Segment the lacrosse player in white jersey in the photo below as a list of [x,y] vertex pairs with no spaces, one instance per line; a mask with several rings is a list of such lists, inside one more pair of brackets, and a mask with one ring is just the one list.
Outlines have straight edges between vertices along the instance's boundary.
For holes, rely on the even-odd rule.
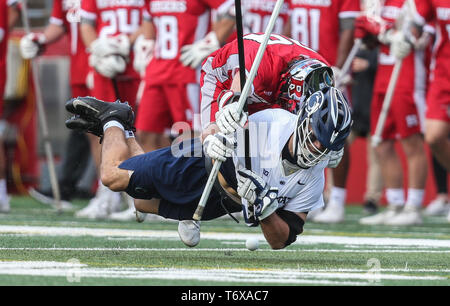
[[[234,134],[212,134],[218,141],[204,149],[209,157],[223,162],[218,180],[221,186],[231,201],[224,201],[220,193],[213,188],[203,213],[202,220],[211,220],[231,212],[242,211],[249,227],[259,225],[269,245],[274,249],[281,249],[291,244],[302,231],[308,212],[323,206],[324,170],[327,166],[333,153],[341,150],[350,131],[352,121],[350,109],[346,100],[340,91],[333,87],[325,87],[313,93],[302,105],[297,116],[283,109],[271,109],[260,111],[248,117],[252,171],[244,168],[243,128],[239,127]],[[132,197],[148,200],[138,202],[137,210],[144,213],[154,213],[169,219],[188,220],[192,218],[208,177],[200,138],[195,140],[177,151],[170,147],[146,153],[139,147],[132,134],[134,115],[131,108],[127,103],[106,103],[91,97],[71,99],[66,105],[66,109],[75,115],[66,122],[67,127],[92,133],[103,138],[101,174],[102,183],[115,191],[125,191]]]

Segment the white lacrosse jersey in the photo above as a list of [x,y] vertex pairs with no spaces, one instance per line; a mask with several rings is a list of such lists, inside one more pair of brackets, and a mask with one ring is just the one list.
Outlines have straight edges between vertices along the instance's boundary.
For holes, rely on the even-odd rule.
[[[250,144],[250,151],[252,171],[264,179],[270,187],[277,187],[279,191],[277,200],[280,206],[284,206],[284,209],[293,212],[307,212],[322,207],[324,204],[322,195],[325,181],[324,170],[328,164],[328,160],[323,161],[315,166],[308,169],[301,169],[287,176],[284,174],[281,155],[284,147],[293,133],[296,125],[297,116],[289,112],[282,109],[267,109],[249,116]],[[237,141],[238,145],[233,156],[233,160],[238,177],[237,171],[245,167],[245,155],[243,130],[242,129],[237,132]]]

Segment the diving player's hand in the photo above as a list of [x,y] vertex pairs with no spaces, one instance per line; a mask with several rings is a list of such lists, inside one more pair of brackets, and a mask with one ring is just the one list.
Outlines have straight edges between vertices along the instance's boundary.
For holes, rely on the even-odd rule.
[[219,111],[215,114],[216,123],[223,134],[228,134],[233,133],[240,127],[244,127],[245,124],[249,118],[245,112],[238,113],[238,105],[237,100],[238,102],[241,93],[234,92],[230,90],[223,90],[218,97]]
[[219,132],[219,133],[212,135],[208,135],[203,142],[203,147],[206,155],[213,159],[218,161],[225,162],[227,157],[231,157],[234,149],[236,146],[236,142],[234,137],[225,135]]
[[275,212],[278,207],[278,201],[276,200],[278,195],[278,188],[272,188],[259,176],[255,173],[246,169],[238,170],[238,185],[237,192],[240,197],[246,200],[249,204],[254,206],[255,210],[255,215],[259,220],[263,220],[274,212]]

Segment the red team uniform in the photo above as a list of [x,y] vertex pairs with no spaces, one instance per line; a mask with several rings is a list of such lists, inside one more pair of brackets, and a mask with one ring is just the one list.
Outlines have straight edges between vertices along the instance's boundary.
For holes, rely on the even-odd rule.
[[[390,139],[405,138],[411,135],[421,132],[421,116],[424,112],[425,103],[426,81],[426,71],[424,53],[423,49],[419,51],[413,49],[411,53],[403,59],[402,68],[396,86],[392,101],[384,127],[382,135],[382,139]],[[371,133],[374,134],[384,99],[396,59],[390,52],[390,46],[381,44],[378,60],[378,65],[376,77],[374,85],[374,93],[371,106]],[[382,8],[381,17],[389,23],[393,23],[400,13],[404,0],[387,0]]]
[[17,3],[17,0],[0,0],[0,117],[3,113],[3,99],[4,91],[6,83],[6,59],[7,55],[8,31],[9,33],[8,24],[8,6],[11,6]]
[[70,83],[73,97],[84,96],[89,96],[90,92],[86,85],[86,81],[89,70],[87,53],[79,31],[81,0],[56,0],[54,2],[50,20],[50,23],[64,27],[68,33],[70,38],[70,61],[71,65],[70,72]]
[[146,68],[144,92],[140,104],[136,122],[136,128],[141,131],[152,132],[161,134],[176,122],[187,122],[192,126],[195,114],[199,114],[199,106],[200,94],[198,82],[199,76],[199,70],[184,66],[179,59],[181,47],[195,42],[201,39],[209,32],[211,23],[211,9],[217,9],[225,2],[221,0],[197,0],[159,1],[147,0],[145,13],[148,19],[152,21],[156,29],[156,42],[153,58]]
[[337,54],[339,42],[339,19],[346,18],[356,18],[360,13],[360,0],[317,0],[313,1],[295,0],[287,0],[290,18],[291,31],[290,36],[294,39],[316,51],[326,58],[331,65],[336,65]]
[[[271,108],[278,103],[278,97],[281,77],[283,70],[286,70],[290,61],[302,55],[306,58],[316,59],[328,65],[327,61],[320,55],[316,52],[287,37],[280,35],[272,34],[263,56],[251,89],[248,100],[248,112],[251,114],[264,109]],[[215,121],[215,114],[218,110],[218,104],[217,99],[222,90],[230,89],[233,78],[239,71],[239,63],[237,41],[235,40],[213,53],[207,58],[202,67],[202,73],[200,83],[202,89],[201,112],[202,116],[201,120],[203,130],[211,123]],[[257,34],[253,33],[244,36],[245,64],[247,71],[250,71],[258,49],[263,38],[264,34],[260,33]]]
[[[81,17],[95,23],[98,37],[107,37],[122,34],[130,35],[136,32],[139,28],[142,22],[142,10],[144,6],[144,0],[130,0],[126,1],[120,0],[82,0],[81,7]],[[135,105],[137,92],[139,86],[140,78],[139,74],[133,69],[133,59],[131,53],[125,72],[116,76],[115,78],[117,82],[120,97],[117,98],[112,80],[103,76],[94,70],[94,86],[92,90],[92,95],[99,99],[107,101],[114,101],[119,98],[123,101],[128,101],[131,105]]]
[[417,16],[418,21],[423,25],[430,21],[437,21],[437,40],[433,56],[434,61],[427,98],[427,102],[426,119],[436,119],[450,123],[450,34],[450,2],[447,0],[422,0],[416,1],[416,5],[419,16]]
[[[244,17],[243,15],[244,31],[246,33],[252,33],[265,32],[268,23],[277,1],[275,0],[246,0],[248,1],[243,1],[242,5],[244,6]],[[274,26],[272,33],[278,34],[282,34],[284,26],[288,20],[288,5],[284,2],[281,10]]]

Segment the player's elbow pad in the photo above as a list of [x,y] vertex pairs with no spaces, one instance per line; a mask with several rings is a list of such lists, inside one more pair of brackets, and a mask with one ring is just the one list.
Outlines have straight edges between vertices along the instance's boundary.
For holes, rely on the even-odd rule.
[[296,241],[297,235],[301,234],[303,231],[304,221],[297,214],[286,210],[280,209],[276,211],[276,212],[281,219],[282,219],[288,224],[289,228],[289,234],[288,238],[285,243],[285,247],[291,244]]

